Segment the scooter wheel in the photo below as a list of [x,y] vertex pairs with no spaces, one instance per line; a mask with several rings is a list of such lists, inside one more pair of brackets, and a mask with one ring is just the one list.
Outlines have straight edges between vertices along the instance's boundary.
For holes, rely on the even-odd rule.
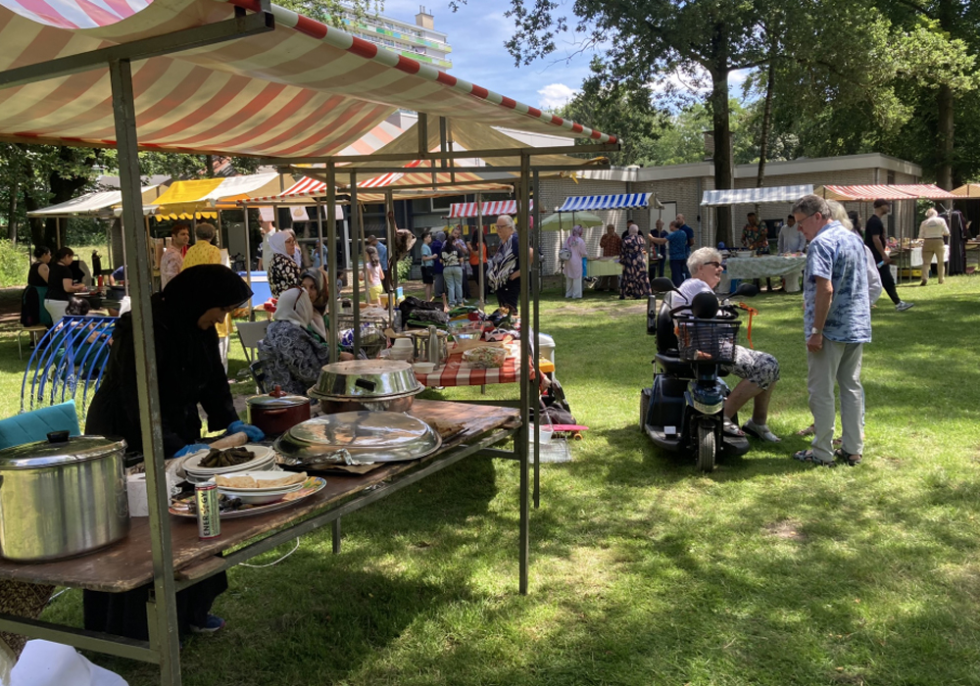
[[698,425],[698,442],[697,467],[700,471],[707,472],[714,471],[717,451],[716,436],[713,428],[709,426]]

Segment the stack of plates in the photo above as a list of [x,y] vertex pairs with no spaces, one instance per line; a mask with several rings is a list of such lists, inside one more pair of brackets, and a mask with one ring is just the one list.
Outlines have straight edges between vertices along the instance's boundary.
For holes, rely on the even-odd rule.
[[244,447],[254,456],[251,461],[227,467],[206,468],[200,466],[200,462],[208,455],[209,451],[199,451],[185,457],[180,467],[186,475],[187,480],[193,483],[202,483],[211,479],[217,474],[229,474],[235,472],[257,472],[268,471],[276,469],[275,454],[271,448],[257,445],[248,445]]
[[[218,491],[232,498],[239,498],[244,504],[258,505],[270,503],[280,500],[287,494],[300,490],[304,486],[305,480],[301,482],[284,486],[273,486],[267,487],[259,486],[255,488],[241,488],[218,485]],[[279,472],[257,471],[259,472],[235,472],[221,476],[251,477],[260,483],[264,480],[282,479],[285,473]]]

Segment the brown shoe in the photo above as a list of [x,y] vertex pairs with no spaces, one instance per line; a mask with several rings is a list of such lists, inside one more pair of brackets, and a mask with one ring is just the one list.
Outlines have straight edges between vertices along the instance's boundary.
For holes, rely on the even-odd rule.
[[926,280],[922,280],[920,283],[920,286],[926,286],[928,282]]

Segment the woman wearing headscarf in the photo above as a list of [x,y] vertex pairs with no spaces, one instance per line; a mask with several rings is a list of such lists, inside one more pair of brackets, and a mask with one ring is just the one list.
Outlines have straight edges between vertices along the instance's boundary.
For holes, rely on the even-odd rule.
[[566,286],[565,293],[565,298],[582,299],[583,260],[588,256],[586,245],[582,237],[583,233],[583,226],[575,225],[572,229],[571,236],[564,242],[564,248],[568,250],[570,258],[564,262],[563,271]]
[[[159,380],[160,424],[165,458],[170,458],[208,447],[201,443],[201,422],[198,405],[206,411],[209,431],[245,432],[253,442],[265,437],[260,430],[239,420],[220,359],[215,324],[252,295],[249,287],[235,272],[221,265],[200,265],[186,269],[170,281],[163,291],[152,296],[151,308],[156,356],[156,373]],[[143,452],[136,374],[135,340],[130,312],[120,317],[113,332],[113,344],[104,375],[88,411],[85,432],[89,434],[122,436],[131,451]],[[150,584],[126,593],[84,592],[84,628],[143,640],[147,640],[146,605]],[[214,599],[227,588],[227,577],[221,572],[177,594],[179,632],[216,632],[225,622],[209,613]]]
[[622,242],[620,261],[622,267],[620,299],[636,299],[648,296],[651,292],[646,263],[645,241],[643,237],[639,235],[639,227],[635,224],[630,224],[626,238]]
[[296,242],[295,235],[291,229],[279,231],[269,237],[269,244],[273,254],[268,273],[268,280],[273,298],[279,298],[283,292],[300,284],[301,280],[301,270],[295,259]]
[[279,298],[276,311],[263,339],[258,346],[258,356],[263,363],[267,386],[277,385],[290,394],[306,395],[309,388],[315,385],[322,367],[330,362],[329,347],[320,341],[327,339],[322,318],[316,315],[307,291],[302,288],[294,288],[283,292]]

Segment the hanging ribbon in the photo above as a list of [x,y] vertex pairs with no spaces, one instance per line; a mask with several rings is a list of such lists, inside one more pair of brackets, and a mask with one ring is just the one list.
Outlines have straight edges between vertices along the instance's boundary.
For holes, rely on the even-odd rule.
[[754,315],[758,314],[758,310],[748,306],[744,302],[740,302],[738,306],[749,314],[749,319],[747,331],[747,338],[751,349],[755,350],[752,340],[752,324]]

